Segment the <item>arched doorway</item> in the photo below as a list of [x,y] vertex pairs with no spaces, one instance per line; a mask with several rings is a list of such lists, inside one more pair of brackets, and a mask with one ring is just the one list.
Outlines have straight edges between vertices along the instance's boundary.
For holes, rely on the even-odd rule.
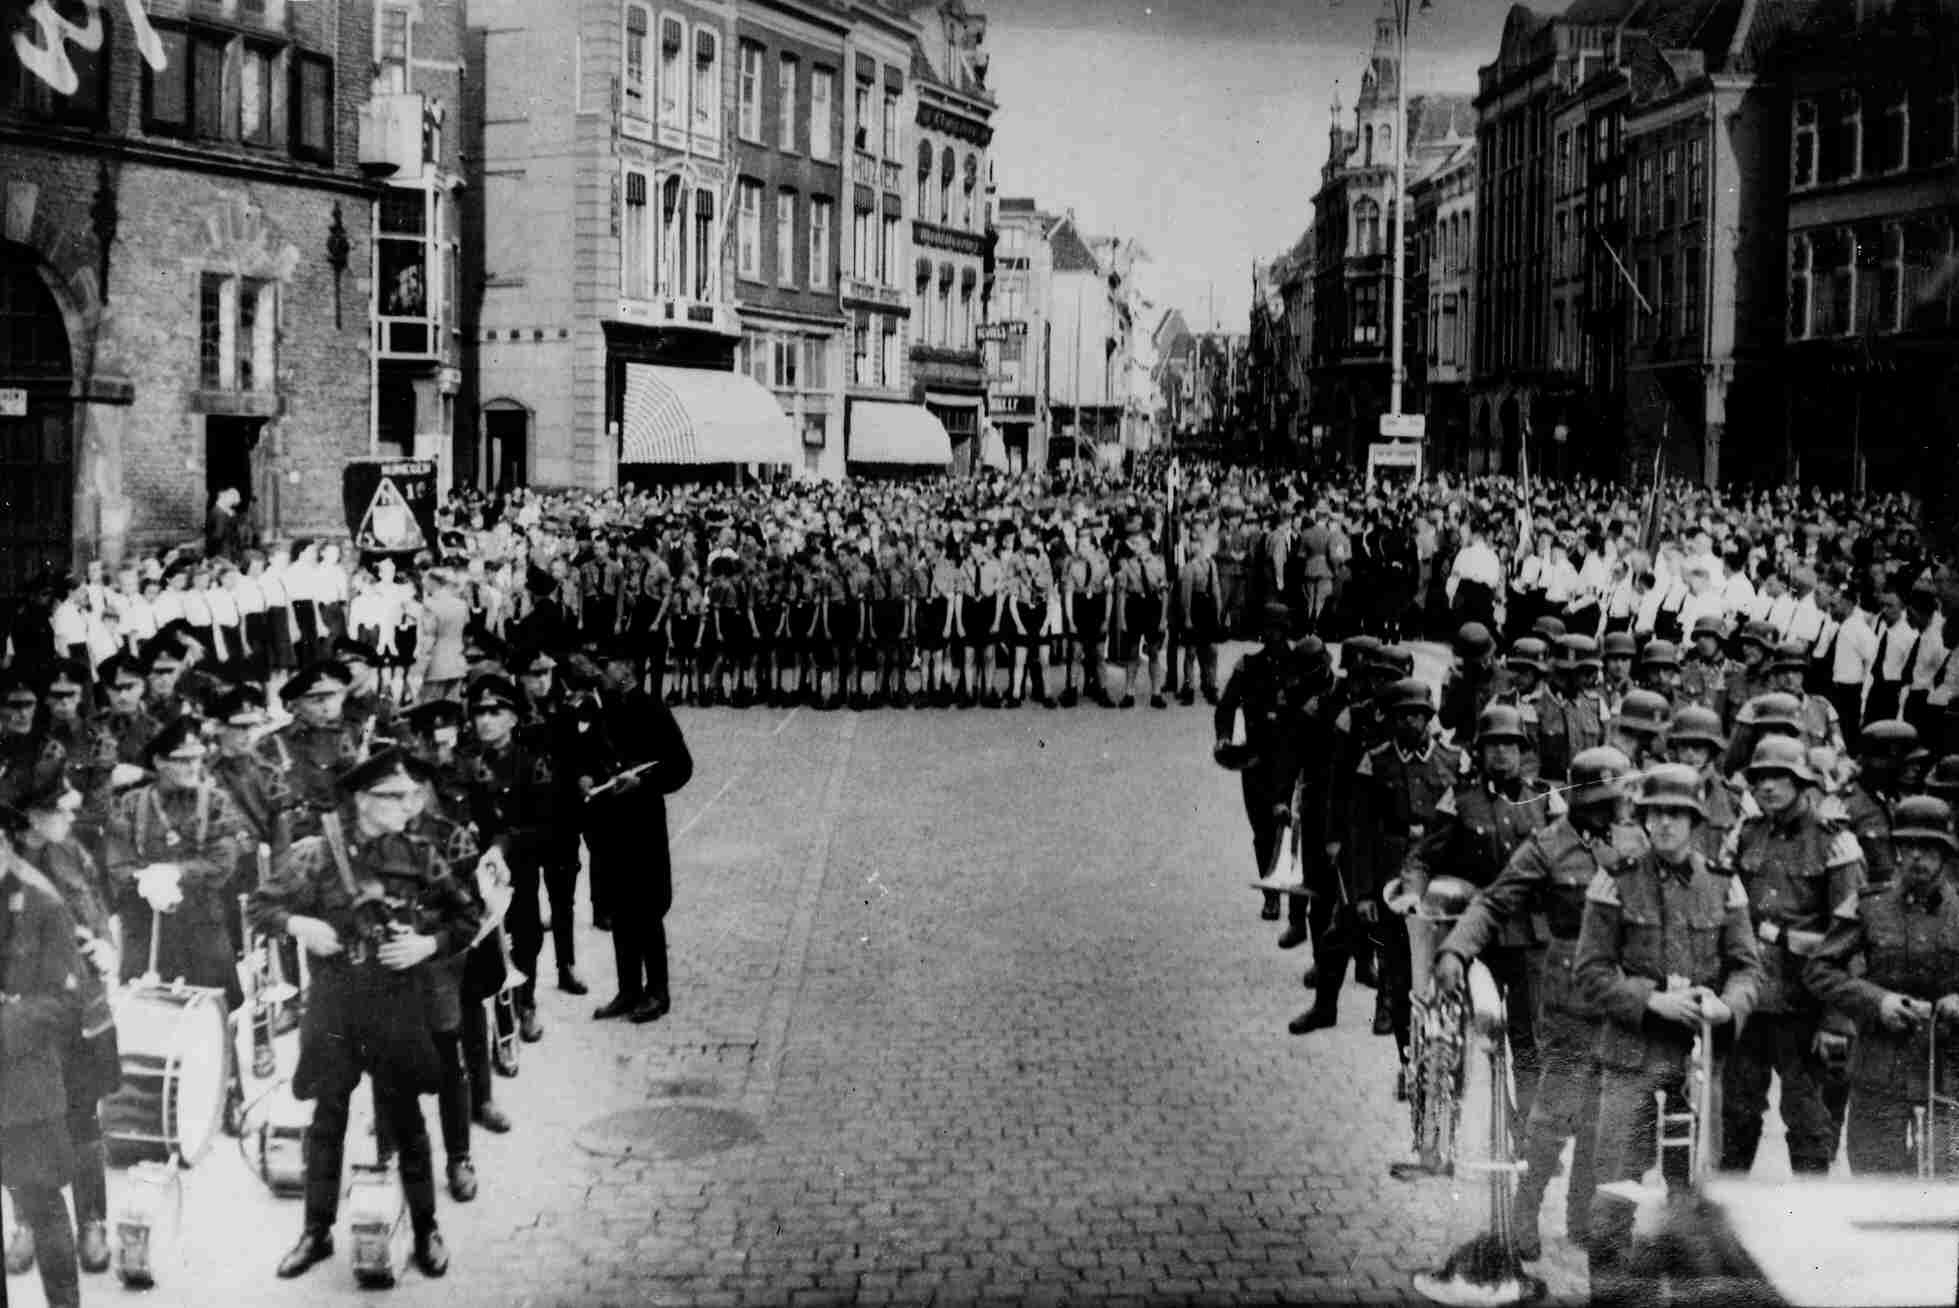
[[33,257],[16,246],[0,244],[0,609],[9,614],[34,578],[50,570],[65,570],[71,563],[74,481],[72,362],[65,320]]
[[482,409],[483,453],[479,468],[480,488],[493,494],[528,486],[530,411],[515,400],[499,398],[486,403]]

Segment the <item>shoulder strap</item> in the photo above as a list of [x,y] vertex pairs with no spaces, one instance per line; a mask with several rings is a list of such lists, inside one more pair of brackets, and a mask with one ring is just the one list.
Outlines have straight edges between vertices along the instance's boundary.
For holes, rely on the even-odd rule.
[[321,815],[322,832],[344,887],[352,897],[358,898],[359,890],[351,869],[343,831],[338,813],[329,811]]
[[145,856],[144,852],[147,848],[148,821],[149,811],[151,807],[150,796],[146,794],[138,797],[136,802],[135,829],[136,854],[140,858]]
[[201,852],[208,835],[210,801],[213,791],[209,783],[200,787],[197,805],[197,845]]

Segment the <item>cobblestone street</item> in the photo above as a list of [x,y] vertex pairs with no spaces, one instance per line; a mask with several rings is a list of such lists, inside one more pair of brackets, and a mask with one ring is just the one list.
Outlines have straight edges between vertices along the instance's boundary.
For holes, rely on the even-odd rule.
[[[1406,1139],[1406,1112],[1391,1100],[1392,1043],[1368,1034],[1372,992],[1354,992],[1337,1031],[1295,1040],[1283,1024],[1306,1004],[1297,957],[1274,949],[1275,927],[1259,922],[1236,780],[1211,764],[1206,710],[1047,713],[688,712],[682,719],[698,761],[695,782],[670,805],[679,896],[672,923],[674,1014],[651,1028],[591,1022],[589,1010],[610,991],[606,937],[586,929],[579,946],[590,999],[540,991],[548,1035],[498,1093],[518,1123],[511,1136],[476,1135],[482,1194],[472,1206],[441,1205],[454,1265],[442,1283],[409,1276],[394,1294],[402,1304],[1165,1302],[1396,1302],[1413,1298],[1408,1279],[1484,1222],[1481,1188],[1388,1179]],[[200,1270],[168,1269],[147,1305],[316,1304],[351,1299],[348,1246],[298,1282],[276,1282],[271,1269],[300,1226],[298,1202],[271,1199],[224,1140],[185,1180],[188,1207],[179,1252]],[[1545,1269],[1555,1295],[1582,1292],[1582,1261],[1550,1230]],[[11,1278],[15,1304],[39,1304],[37,1281]],[[87,1283],[94,1302],[121,1293],[109,1276]]]

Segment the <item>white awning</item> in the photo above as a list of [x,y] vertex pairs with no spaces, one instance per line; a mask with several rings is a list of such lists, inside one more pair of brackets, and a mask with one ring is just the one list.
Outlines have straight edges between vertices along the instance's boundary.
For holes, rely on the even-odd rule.
[[1009,464],[1003,438],[998,429],[989,424],[983,429],[980,440],[980,462],[986,467],[1001,471],[1007,471]]
[[922,405],[890,402],[857,402],[851,406],[848,445],[848,461],[858,463],[950,466],[951,444],[943,424]]
[[746,374],[627,363],[621,464],[801,464],[801,451],[794,427],[772,394]]

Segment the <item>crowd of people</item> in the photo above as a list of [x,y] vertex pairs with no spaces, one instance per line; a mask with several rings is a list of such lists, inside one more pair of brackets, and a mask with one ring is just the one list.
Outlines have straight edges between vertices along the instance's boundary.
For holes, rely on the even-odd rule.
[[[1604,871],[1676,866],[1682,846],[1637,838],[1615,807],[1624,778],[1646,770],[1645,810],[1689,815],[1692,880],[1748,899],[1752,942],[1830,937],[1806,965],[1870,956],[1861,984],[1887,985],[1882,941],[1846,938],[1864,880],[1913,888],[1948,865],[1910,851],[1954,847],[1946,801],[1959,792],[1954,662],[1943,635],[1959,582],[1903,503],[1781,490],[1754,495],[1479,479],[1392,485],[1144,455],[1122,469],[899,482],[698,485],[642,491],[452,496],[438,511],[432,547],[410,556],[361,556],[347,539],[256,540],[230,504],[207,542],[43,579],[12,622],[0,695],[0,875],[11,893],[0,1128],[17,1227],[6,1236],[9,1270],[38,1264],[51,1304],[78,1303],[79,1272],[108,1265],[105,1167],[120,1137],[104,1104],[143,1113],[115,1055],[116,994],[175,979],[219,997],[253,1054],[224,1060],[233,1130],[251,1082],[283,1074],[268,1033],[298,1023],[292,1092],[309,1103],[302,1236],[277,1269],[295,1277],[332,1254],[350,1097],[368,1079],[384,1154],[398,1162],[422,1272],[446,1268],[422,1095],[436,1096],[450,1198],[467,1203],[479,1186],[470,1131],[511,1129],[493,1088],[543,1030],[535,1002],[548,913],[558,988],[583,995],[572,914],[582,864],[618,976],[598,1019],[658,1022],[672,1005],[663,922],[673,890],[657,805],[693,768],[671,706],[805,705],[825,709],[1214,704],[1222,760],[1240,768],[1261,871],[1291,842],[1312,895],[1294,895],[1282,946],[1315,945],[1314,1002],[1292,1031],[1332,1026],[1349,962],[1377,988],[1376,1029],[1407,1049],[1414,1021],[1409,938],[1395,912],[1445,874],[1481,889],[1454,949],[1504,977],[1528,1103],[1530,1231],[1557,1140],[1618,1132],[1579,1164],[1617,1176],[1639,1161],[1616,1081],[1599,1097],[1599,1030],[1617,1016],[1589,931],[1606,909]],[[1785,959],[1778,998],[1729,993],[1727,1011],[1756,1013],[1729,1061],[1728,1147],[1738,1166],[1752,1156],[1771,1071],[1805,1168],[1845,1119],[1844,1074],[1804,1039],[1824,1001],[1894,1021],[1898,1006]],[[1413,639],[1452,637],[1458,665],[1439,701],[1414,676]],[[1572,1210],[1604,1276],[1625,1240],[1616,1216]],[[251,981],[258,967],[311,977],[301,1000],[283,1005]],[[1248,636],[1260,642],[1219,687],[1219,646]],[[1550,984],[1546,956],[1577,969],[1582,986]],[[1860,1031],[1853,1066],[1885,1047]]]

